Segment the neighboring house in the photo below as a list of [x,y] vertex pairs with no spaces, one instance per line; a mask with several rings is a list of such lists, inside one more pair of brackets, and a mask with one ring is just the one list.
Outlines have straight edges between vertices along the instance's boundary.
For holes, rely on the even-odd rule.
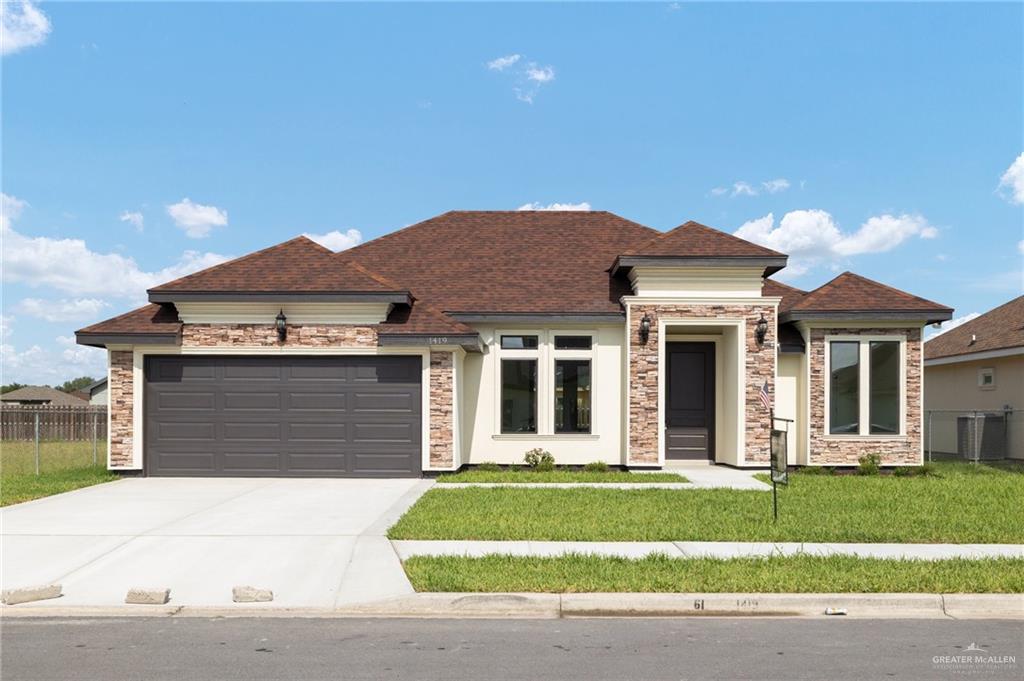
[[0,401],[6,406],[39,406],[43,405],[62,406],[87,406],[88,402],[74,395],[45,386],[26,386],[0,395]]
[[657,468],[674,459],[696,459],[745,467],[765,467],[769,461],[770,422],[759,393],[765,388],[780,417],[789,418],[791,463],[853,465],[864,452],[880,452],[885,466],[922,463],[921,340],[924,325],[951,318],[951,309],[847,272],[809,293],[766,279],[786,266],[787,256],[691,221],[665,234],[606,212],[450,212],[336,254],[301,237],[150,289],[149,305],[78,331],[77,342],[109,349],[110,468],[168,475],[414,476],[489,461],[518,464],[526,450],[542,446],[564,465],[599,461],[635,468]]
[[108,382],[107,378],[101,378],[82,389],[88,394],[88,400],[91,405],[105,406],[108,404],[107,393],[107,388]]
[[963,442],[958,449],[957,418],[961,419],[961,439],[963,435],[963,416],[974,410],[996,413],[1012,410],[1006,416],[1007,456],[1024,459],[1024,296],[1020,296],[968,322],[936,336],[925,343],[925,409],[931,411],[932,447],[937,452],[954,453],[963,448]]

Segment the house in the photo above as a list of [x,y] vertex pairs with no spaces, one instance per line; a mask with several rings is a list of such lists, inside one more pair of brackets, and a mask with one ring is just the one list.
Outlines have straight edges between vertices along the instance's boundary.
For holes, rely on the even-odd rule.
[[88,396],[88,400],[91,405],[97,406],[105,406],[108,404],[107,395],[107,378],[104,377],[86,386],[82,389]]
[[998,446],[1000,438],[999,431],[1005,429],[1005,455],[1012,458],[1024,458],[1024,296],[1020,296],[972,320],[932,338],[925,343],[925,408],[931,428],[931,449],[939,453],[963,452],[964,419],[977,410],[994,416],[987,418],[986,432],[995,434],[994,448]]
[[0,400],[4,406],[39,406],[43,405],[60,406],[87,406],[88,402],[72,394],[66,393],[47,386],[26,386],[0,395]]
[[632,468],[657,468],[680,458],[755,468],[769,464],[770,421],[760,394],[764,389],[790,434],[788,455],[793,464],[855,465],[864,452],[880,452],[885,466],[922,463],[921,340],[924,325],[951,318],[951,309],[847,272],[811,292],[798,290],[769,278],[786,266],[788,256],[691,221],[664,233],[607,212],[510,212],[453,211],[335,254],[303,236],[150,289],[149,305],[77,331],[77,342],[109,350],[110,468],[159,475],[416,476],[488,461],[515,464],[534,446],[551,451],[561,465],[600,461]]

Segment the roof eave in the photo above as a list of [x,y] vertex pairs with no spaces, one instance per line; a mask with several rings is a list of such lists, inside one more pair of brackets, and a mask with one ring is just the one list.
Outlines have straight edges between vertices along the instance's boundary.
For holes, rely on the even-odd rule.
[[548,323],[552,322],[565,323],[611,323],[624,321],[625,313],[618,312],[596,313],[563,312],[463,312],[446,312],[447,316],[464,323]]
[[180,330],[176,332],[158,333],[96,332],[76,331],[76,343],[80,345],[103,348],[113,345],[181,345],[181,334]]
[[171,291],[148,290],[149,301],[153,303],[202,302],[344,302],[411,304],[412,300],[411,292],[405,291],[365,292],[297,292],[269,291],[264,292],[244,291]]
[[763,276],[767,277],[783,269],[787,264],[788,256],[664,256],[620,255],[616,259],[611,269],[612,277],[619,272],[639,266],[658,268],[677,267],[754,267],[763,268]]
[[834,321],[903,321],[930,324],[951,319],[953,310],[949,309],[935,309],[931,310],[855,310],[833,311],[799,310],[791,310],[781,313],[779,317],[779,323],[784,323],[796,321],[819,321],[823,320]]
[[391,333],[378,331],[378,345],[394,347],[444,347],[451,346],[460,347],[469,352],[483,352],[483,345],[478,333],[459,333],[455,334],[447,333],[426,334],[422,333]]

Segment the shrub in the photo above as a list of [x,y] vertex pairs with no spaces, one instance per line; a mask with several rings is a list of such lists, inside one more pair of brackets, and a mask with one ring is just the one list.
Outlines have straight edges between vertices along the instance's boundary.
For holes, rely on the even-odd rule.
[[859,457],[858,461],[859,465],[858,473],[861,475],[879,475],[881,457],[879,453],[866,453]]
[[934,476],[938,475],[939,471],[937,466],[933,463],[928,462],[924,464],[916,469],[916,475],[921,476]]
[[587,463],[583,468],[584,472],[599,473],[607,473],[610,469],[608,464],[603,461],[598,460],[593,462]]
[[549,452],[540,448],[536,448],[526,452],[524,459],[526,465],[536,471],[550,471],[554,469],[555,465],[555,460],[553,455]]
[[496,472],[501,470],[501,466],[497,463],[492,461],[485,461],[476,466],[476,470],[490,472]]
[[912,477],[916,475],[916,470],[911,467],[898,467],[893,470],[893,475],[897,477]]

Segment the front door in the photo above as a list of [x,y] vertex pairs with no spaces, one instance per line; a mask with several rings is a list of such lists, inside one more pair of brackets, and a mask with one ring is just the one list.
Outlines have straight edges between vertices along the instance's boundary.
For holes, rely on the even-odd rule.
[[715,343],[695,342],[668,342],[666,346],[667,376],[665,407],[666,449],[665,458],[672,460],[707,460],[714,459]]

